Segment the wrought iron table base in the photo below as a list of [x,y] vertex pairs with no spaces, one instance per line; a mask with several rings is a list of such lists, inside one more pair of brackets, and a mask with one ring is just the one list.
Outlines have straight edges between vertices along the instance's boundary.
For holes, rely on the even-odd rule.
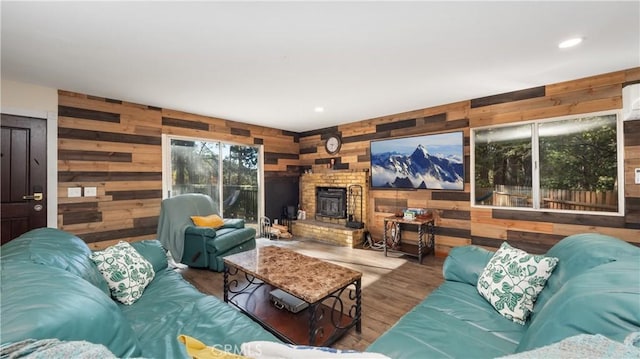
[[352,282],[309,305],[306,309],[296,314],[275,308],[272,303],[253,303],[256,307],[262,305],[273,306],[274,310],[283,311],[282,315],[299,321],[304,320],[308,315],[308,342],[297,342],[291,338],[291,334],[285,333],[278,329],[266,318],[261,317],[256,309],[252,310],[248,306],[250,300],[268,301],[268,292],[274,287],[254,277],[238,268],[225,265],[224,278],[224,301],[234,306],[282,340],[292,344],[328,346],[332,344],[351,328],[355,327],[357,333],[361,332],[361,318],[362,302],[361,279]]

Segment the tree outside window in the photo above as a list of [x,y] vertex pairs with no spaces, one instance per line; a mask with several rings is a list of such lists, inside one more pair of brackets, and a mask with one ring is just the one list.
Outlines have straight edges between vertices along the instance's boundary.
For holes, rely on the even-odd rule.
[[187,193],[201,193],[209,195],[220,209],[223,216],[229,218],[243,218],[250,223],[257,221],[258,216],[259,192],[258,184],[259,172],[259,147],[229,144],[217,141],[177,139],[173,138],[170,143],[170,165],[171,179],[170,190],[172,196]]
[[501,207],[519,207],[576,211],[618,212],[618,169],[617,116],[612,114],[542,121],[525,124],[474,130],[474,182],[475,193],[474,204]]

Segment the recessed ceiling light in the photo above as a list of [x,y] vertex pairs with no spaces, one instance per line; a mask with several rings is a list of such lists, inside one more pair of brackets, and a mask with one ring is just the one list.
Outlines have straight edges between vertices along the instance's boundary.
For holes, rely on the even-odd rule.
[[314,108],[314,111],[318,113],[320,113],[324,112],[324,108],[320,106],[318,106]]
[[569,48],[575,46],[579,44],[583,41],[583,38],[579,37],[575,37],[577,38],[573,38],[560,42],[558,45],[559,48]]

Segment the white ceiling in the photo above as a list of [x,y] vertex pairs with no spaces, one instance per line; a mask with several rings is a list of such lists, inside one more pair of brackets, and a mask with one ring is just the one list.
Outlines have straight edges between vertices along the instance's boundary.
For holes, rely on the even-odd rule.
[[[1,2],[1,78],[299,132],[558,82],[640,66],[640,1],[602,2],[288,2]],[[560,50],[557,42],[575,36],[586,38],[577,48]],[[313,111],[318,105],[326,108],[322,114]]]

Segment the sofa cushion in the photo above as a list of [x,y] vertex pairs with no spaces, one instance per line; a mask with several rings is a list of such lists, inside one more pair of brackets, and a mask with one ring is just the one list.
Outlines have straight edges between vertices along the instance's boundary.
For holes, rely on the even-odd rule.
[[2,261],[1,277],[0,281],[2,297],[0,303],[2,318],[0,337],[3,343],[16,342],[31,338],[36,339],[56,338],[62,340],[83,340],[107,346],[117,357],[139,356],[141,352],[135,333],[114,301],[95,286],[81,278],[63,269],[26,262]]
[[492,306],[478,294],[475,285],[451,281],[446,281],[435,290],[367,348],[367,352],[378,352],[395,359],[432,358],[492,358],[513,353],[526,328],[498,314]]
[[548,280],[545,287],[539,295],[534,307],[534,312],[531,319],[533,320],[537,314],[564,284],[574,276],[579,275],[592,268],[621,259],[628,258],[634,253],[638,253],[638,248],[628,243],[614,237],[593,233],[587,233],[568,236],[553,246],[546,254],[546,255],[558,258],[559,262],[554,270],[554,273]]
[[532,255],[519,249],[512,247],[505,241],[486,266],[479,279],[477,285],[478,292],[491,303],[494,308],[501,314],[517,323],[523,324],[532,310],[535,301],[558,262],[557,258],[540,255]]
[[2,261],[9,261],[13,260],[22,261],[27,261],[49,267],[59,268],[75,275],[87,281],[109,296],[109,286],[90,258],[91,251],[84,241],[73,234],[52,228],[40,228],[28,232],[2,246]]
[[640,249],[632,246],[631,251],[636,253],[636,257],[604,264],[575,275],[562,286],[530,323],[529,328],[520,342],[517,351],[521,352],[552,344],[568,337],[584,333],[601,334],[611,339],[622,342],[629,333],[640,331],[640,281],[639,277],[640,269]]
[[168,267],[167,255],[167,251],[163,248],[160,242],[156,240],[143,240],[130,243],[133,248],[153,266],[153,269],[156,273],[163,269]]
[[137,252],[128,242],[121,241],[117,244],[109,247],[102,251],[98,251],[91,254],[91,258],[96,264],[98,268],[108,283],[113,297],[124,304],[131,304],[140,298],[147,285],[153,280],[155,273],[152,265]]
[[443,271],[444,279],[454,281],[465,283],[476,286],[480,275],[493,256],[495,252],[490,251],[481,247],[473,245],[455,247],[451,249],[443,265]]
[[[128,320],[136,334],[143,350],[142,356],[150,358],[188,358],[186,350],[177,340],[178,335],[183,334],[198,338],[206,343],[219,348],[239,348],[242,343],[253,340],[278,341],[274,336],[248,317],[221,300],[212,296],[205,295],[183,279],[182,275],[172,270],[165,269],[157,273],[156,277],[147,288],[144,295],[132,305],[119,304],[123,314]],[[155,318],[152,325],[149,318]]]
[[201,227],[205,227],[218,228],[223,226],[224,222],[222,218],[216,214],[212,214],[207,216],[189,216],[195,225]]

